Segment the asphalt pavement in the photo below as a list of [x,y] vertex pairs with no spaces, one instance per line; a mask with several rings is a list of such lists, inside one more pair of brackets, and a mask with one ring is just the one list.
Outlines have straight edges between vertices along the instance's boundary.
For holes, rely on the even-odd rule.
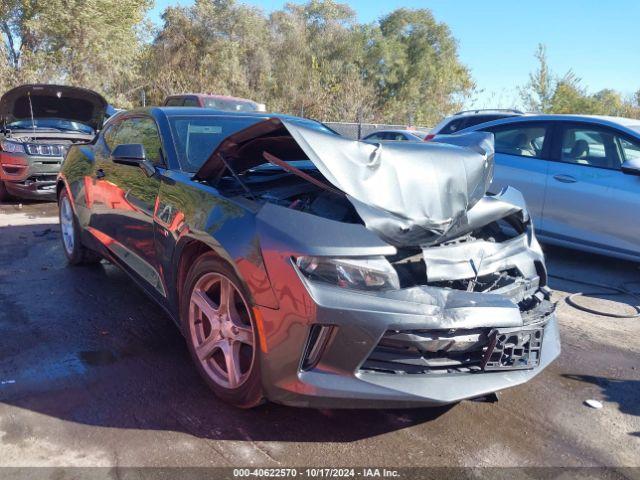
[[[167,316],[119,270],[106,262],[94,267],[67,267],[61,248],[56,205],[43,203],[0,204],[0,466],[257,466],[278,467],[311,466],[640,466],[640,320],[602,317],[578,311],[562,301],[567,294],[578,291],[597,292],[581,300],[593,308],[633,313],[631,297],[599,295],[597,289],[552,277],[561,327],[562,354],[552,366],[527,384],[500,392],[497,403],[465,401],[451,407],[404,410],[307,410],[269,404],[247,411],[234,409],[217,400],[198,377],[178,330]],[[549,270],[553,275],[613,285],[640,281],[640,265],[556,248],[547,248]],[[590,398],[603,402],[600,410],[583,403]]]

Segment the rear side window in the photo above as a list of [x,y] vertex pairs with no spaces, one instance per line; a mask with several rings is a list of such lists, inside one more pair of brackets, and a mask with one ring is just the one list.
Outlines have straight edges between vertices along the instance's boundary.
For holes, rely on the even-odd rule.
[[165,103],[166,106],[182,106],[183,102],[183,98],[181,97],[170,97]]
[[466,122],[463,128],[466,128],[488,122],[500,119],[505,117],[502,115],[479,115],[473,116],[468,117]]
[[401,133],[391,133],[391,140],[400,141],[405,141],[409,139],[403,134]]
[[198,107],[199,105],[197,98],[193,97],[187,97],[184,101],[183,105],[189,107]]
[[495,141],[495,149],[496,153],[535,158],[542,158],[544,144],[547,137],[548,130],[548,126],[543,124],[535,125],[525,124],[515,126],[511,125],[502,127],[494,127],[486,130],[494,133]]
[[366,137],[366,141],[379,141],[384,140],[383,135],[385,135],[381,133],[377,133]]
[[464,128],[466,119],[462,118],[458,119],[453,120],[443,127],[443,129],[438,133],[443,134],[452,134]]

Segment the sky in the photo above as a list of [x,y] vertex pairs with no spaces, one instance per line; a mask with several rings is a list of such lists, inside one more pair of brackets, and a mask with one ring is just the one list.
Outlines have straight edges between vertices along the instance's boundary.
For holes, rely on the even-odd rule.
[[[640,0],[539,0],[535,1],[511,0],[386,0],[380,3],[373,0],[346,1],[356,12],[361,23],[373,22],[397,8],[428,8],[433,12],[437,20],[448,24],[459,45],[459,59],[469,68],[480,92],[475,98],[469,100],[467,108],[505,108],[519,105],[518,87],[527,83],[529,74],[536,66],[533,55],[539,42],[546,45],[549,64],[555,74],[562,75],[571,69],[582,81],[582,86],[592,93],[605,88],[613,88],[628,96],[640,89]],[[161,12],[169,5],[189,5],[192,0],[157,0],[150,19],[159,24]],[[281,8],[287,2],[279,0],[238,0],[242,3],[258,6],[268,13]]]

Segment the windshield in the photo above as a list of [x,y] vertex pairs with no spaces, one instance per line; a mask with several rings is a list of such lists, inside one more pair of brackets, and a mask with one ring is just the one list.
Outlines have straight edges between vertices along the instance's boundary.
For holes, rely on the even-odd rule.
[[42,129],[51,129],[61,131],[69,131],[85,133],[89,134],[94,133],[92,128],[85,124],[76,121],[72,121],[64,119],[50,118],[34,118],[33,123],[31,119],[25,119],[12,122],[7,125],[7,128],[15,130],[22,129],[31,129],[35,128]]
[[255,102],[228,99],[212,98],[206,98],[204,101],[204,106],[208,108],[213,108],[219,110],[238,112],[251,112],[258,111],[258,106]]
[[[168,117],[176,149],[182,170],[194,173],[199,169],[223,140],[230,135],[269,118],[260,116],[235,116],[210,115],[206,116],[176,116]],[[312,120],[294,118],[287,120],[293,123],[331,133],[335,133],[324,125]]]

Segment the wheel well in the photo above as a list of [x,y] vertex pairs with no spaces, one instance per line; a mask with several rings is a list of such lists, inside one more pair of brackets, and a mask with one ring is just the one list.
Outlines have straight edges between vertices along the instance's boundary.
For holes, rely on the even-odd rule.
[[64,183],[62,180],[58,180],[57,184],[56,185],[56,198],[60,198],[59,197],[62,191],[65,187]]
[[192,240],[182,250],[178,265],[177,280],[176,284],[178,301],[180,301],[184,285],[189,269],[197,258],[206,253],[216,253],[211,247],[204,243],[197,240]]

